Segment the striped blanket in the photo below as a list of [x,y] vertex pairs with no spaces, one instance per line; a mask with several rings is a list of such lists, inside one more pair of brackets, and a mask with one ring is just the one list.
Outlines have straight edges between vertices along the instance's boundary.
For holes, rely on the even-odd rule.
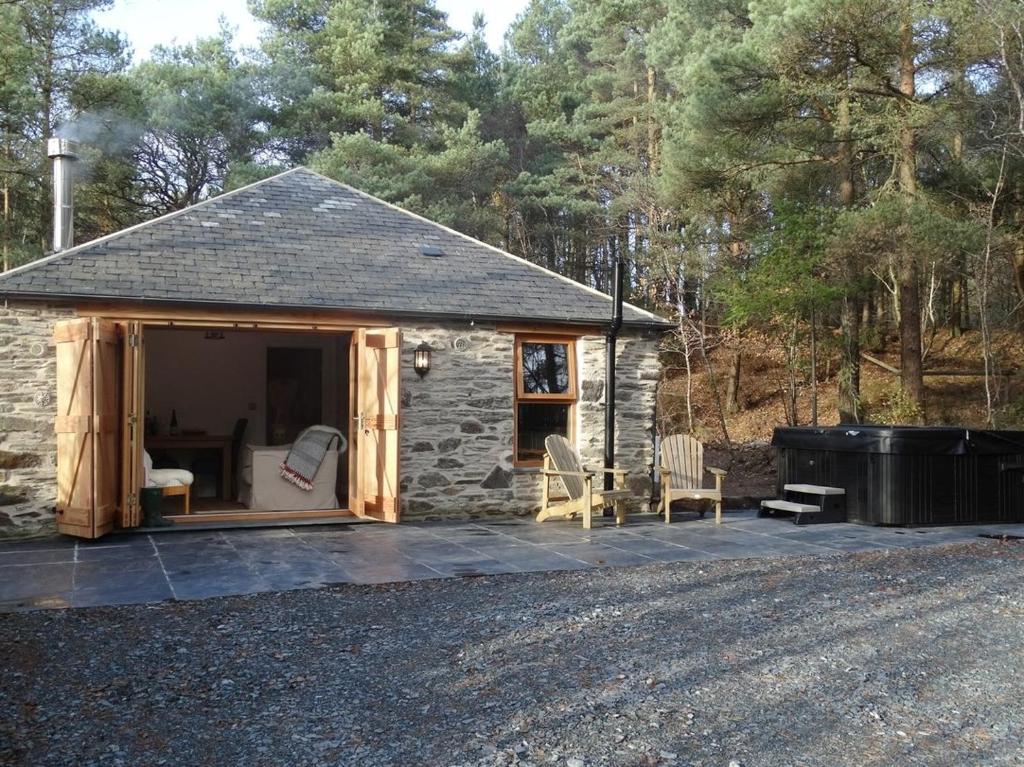
[[326,454],[337,438],[340,452],[344,452],[347,447],[347,440],[337,429],[317,424],[302,431],[295,440],[284,461],[280,466],[281,476],[289,482],[306,491],[312,491],[313,481]]

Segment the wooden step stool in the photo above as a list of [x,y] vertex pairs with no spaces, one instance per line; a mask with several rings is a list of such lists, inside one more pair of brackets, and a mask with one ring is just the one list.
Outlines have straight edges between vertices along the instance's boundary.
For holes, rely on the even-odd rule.
[[777,511],[793,515],[793,523],[799,525],[817,523],[833,523],[846,521],[845,491],[843,488],[794,483],[784,485],[784,500],[763,500],[757,516],[762,517],[773,516]]

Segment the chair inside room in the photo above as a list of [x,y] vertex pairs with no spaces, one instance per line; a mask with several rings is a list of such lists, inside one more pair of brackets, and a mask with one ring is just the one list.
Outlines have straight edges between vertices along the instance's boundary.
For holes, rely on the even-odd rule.
[[144,487],[159,487],[163,497],[183,497],[183,514],[190,515],[190,499],[194,476],[191,471],[175,468],[154,468],[153,460],[148,452],[144,452]]
[[[239,499],[248,509],[255,510],[269,509],[290,511],[334,509],[340,507],[336,490],[340,457],[347,451],[347,441],[339,434],[336,439],[332,439],[318,466],[308,489],[297,486],[282,476],[284,464],[294,445],[269,446],[248,444],[242,450],[239,477]],[[324,430],[335,431],[329,427],[313,427]]]

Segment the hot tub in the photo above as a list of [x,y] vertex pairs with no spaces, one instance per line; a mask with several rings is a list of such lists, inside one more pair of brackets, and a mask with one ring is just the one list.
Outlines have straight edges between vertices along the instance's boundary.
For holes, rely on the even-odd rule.
[[933,525],[1008,522],[1024,522],[1024,431],[977,430],[954,427],[841,426],[824,428],[795,427],[775,429],[772,444],[776,451],[778,495],[781,499],[784,484],[801,483],[841,487],[846,490],[847,521],[877,525]]

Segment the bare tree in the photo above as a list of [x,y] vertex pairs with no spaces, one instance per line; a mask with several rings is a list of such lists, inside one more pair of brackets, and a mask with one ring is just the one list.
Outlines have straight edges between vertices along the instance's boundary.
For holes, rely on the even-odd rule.
[[985,238],[979,282],[979,315],[982,340],[982,351],[984,366],[984,379],[986,399],[986,420],[989,426],[995,427],[995,402],[993,377],[996,369],[993,353],[990,308],[991,276],[991,267],[997,220],[997,208],[1005,185],[1008,148],[1005,142],[1001,155],[998,175],[994,186],[989,192],[989,202],[986,219]]

